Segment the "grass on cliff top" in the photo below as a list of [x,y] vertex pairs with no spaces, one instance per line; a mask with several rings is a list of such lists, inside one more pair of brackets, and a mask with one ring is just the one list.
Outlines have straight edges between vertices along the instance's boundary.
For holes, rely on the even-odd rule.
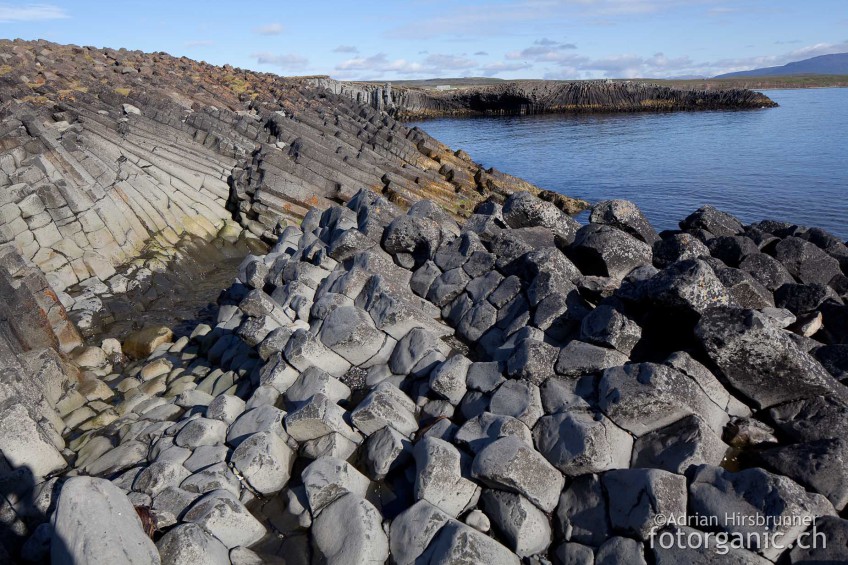
[[[759,77],[739,77],[720,79],[705,78],[701,79],[655,79],[647,78],[625,79],[612,79],[613,82],[632,82],[657,84],[676,88],[706,90],[739,88],[748,89],[812,88],[833,87],[848,87],[848,75],[793,75],[791,76]],[[433,89],[439,86],[447,85],[453,88],[464,88],[495,85],[507,82],[540,82],[534,79],[519,79],[511,81],[496,78],[476,77],[464,78],[436,78],[432,79],[389,81],[392,85],[409,88]],[[388,81],[364,81],[361,83],[381,85]],[[562,80],[549,82],[579,82]]]

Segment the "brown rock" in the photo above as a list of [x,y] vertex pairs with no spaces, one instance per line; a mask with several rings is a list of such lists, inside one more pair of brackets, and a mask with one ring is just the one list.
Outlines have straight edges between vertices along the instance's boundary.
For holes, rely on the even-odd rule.
[[164,326],[153,326],[144,328],[129,335],[123,343],[123,350],[124,354],[133,359],[140,359],[148,356],[159,346],[173,341],[173,331]]

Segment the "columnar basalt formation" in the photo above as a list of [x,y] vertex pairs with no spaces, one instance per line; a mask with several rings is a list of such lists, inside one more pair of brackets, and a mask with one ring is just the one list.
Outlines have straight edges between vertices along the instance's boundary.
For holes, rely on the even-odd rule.
[[[708,206],[681,221],[681,230],[657,234],[632,202],[599,202],[583,228],[551,204],[525,192],[482,205],[462,224],[426,200],[405,211],[373,191],[361,190],[345,205],[307,212],[300,227],[287,226],[268,254],[247,256],[232,286],[220,298],[217,320],[174,342],[166,335],[150,335],[150,355],[129,362],[116,350],[87,355],[88,381],[65,392],[61,407],[67,462],[81,476],[41,484],[38,497],[51,519],[50,527],[22,518],[23,555],[36,559],[49,551],[80,563],[120,548],[125,562],[179,563],[200,554],[218,564],[282,558],[299,562],[355,563],[486,562],[711,562],[717,548],[674,546],[656,541],[662,533],[697,535],[707,516],[718,517],[700,535],[717,530],[742,541],[727,549],[736,563],[843,561],[848,522],[839,517],[848,502],[843,461],[848,392],[846,386],[846,245],[821,230],[768,221],[748,226]],[[726,511],[772,522],[782,548],[750,537],[743,521],[725,521]],[[827,547],[803,548],[795,543],[814,525],[829,536]],[[110,520],[118,521],[107,544],[99,533]],[[121,519],[119,510],[133,507],[143,519]],[[73,512],[91,507],[91,518],[80,521]]]
[[385,111],[401,119],[421,119],[444,116],[497,115],[520,115],[564,113],[623,112],[773,108],[777,104],[761,93],[745,89],[688,90],[642,82],[593,80],[589,81],[552,81],[524,80],[474,86],[465,85],[442,90],[430,88],[340,82],[326,77],[310,77],[306,82],[327,88],[336,93]]
[[[335,92],[291,80],[155,54],[0,41],[0,199],[0,537],[2,562],[243,564],[267,561],[347,563],[707,563],[725,549],[735,563],[845,562],[848,532],[845,466],[848,405],[848,245],[822,230],[769,221],[746,226],[708,205],[681,221],[680,230],[657,233],[634,204],[616,200],[596,203],[584,227],[567,215],[582,205],[481,166],[389,116],[399,90]],[[273,245],[246,257],[217,301],[213,321],[179,337],[167,327],[150,327],[127,338],[86,345],[71,319],[165,264],[138,254],[197,238],[249,242],[261,237]],[[655,543],[661,534],[712,535],[719,531],[742,540],[723,548]],[[772,522],[780,545],[768,544],[728,513]],[[799,543],[813,526],[828,537],[828,546]],[[529,110],[551,109],[557,94]]]
[[[345,202],[361,187],[378,190],[404,206],[427,196],[458,215],[468,215],[475,204],[494,192],[504,197],[516,190],[539,191],[530,184],[494,170],[484,170],[462,152],[455,153],[414,127],[412,131],[382,112],[298,80],[174,58],[167,55],[59,45],[43,42],[1,41],[0,103],[3,111],[2,183],[5,187],[1,223],[3,243],[11,241],[48,273],[61,269],[58,280],[84,280],[90,273],[102,278],[109,267],[130,257],[156,232],[174,240],[183,231],[214,233],[233,213],[244,227],[271,240],[280,221],[298,221],[311,206],[325,207],[334,202]],[[579,211],[586,203],[551,195],[572,212]],[[58,251],[51,246],[61,238],[73,249]],[[79,246],[88,256],[74,257]]]

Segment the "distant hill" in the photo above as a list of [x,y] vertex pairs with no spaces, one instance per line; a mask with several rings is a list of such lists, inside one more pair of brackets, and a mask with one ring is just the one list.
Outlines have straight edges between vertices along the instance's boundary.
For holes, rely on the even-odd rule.
[[848,53],[839,53],[819,56],[786,64],[781,66],[762,68],[719,75],[713,78],[779,76],[802,75],[848,75]]

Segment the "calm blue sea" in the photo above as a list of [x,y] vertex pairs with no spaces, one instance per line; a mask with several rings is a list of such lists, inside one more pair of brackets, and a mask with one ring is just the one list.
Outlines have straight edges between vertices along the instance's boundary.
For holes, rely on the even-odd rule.
[[733,214],[746,223],[768,218],[824,228],[843,239],[848,239],[848,88],[765,91],[781,107],[750,111],[727,111],[559,116],[448,118],[415,123],[434,137],[455,149],[462,148],[486,167],[492,166],[551,190],[593,201],[615,198],[635,201],[658,230],[676,228],[677,222],[702,205],[708,203]]

